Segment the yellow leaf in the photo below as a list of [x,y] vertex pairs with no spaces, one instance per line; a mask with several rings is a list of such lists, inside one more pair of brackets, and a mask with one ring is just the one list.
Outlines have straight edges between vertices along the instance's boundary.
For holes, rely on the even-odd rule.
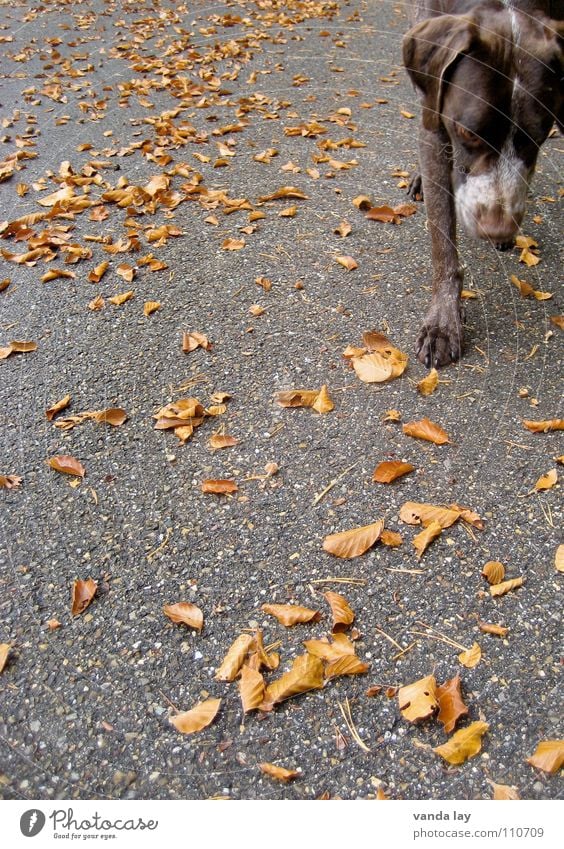
[[323,549],[329,553],[341,558],[348,559],[359,556],[367,551],[378,539],[384,527],[384,520],[382,519],[368,525],[359,527],[346,531],[330,535],[325,538],[323,544]]
[[184,734],[190,734],[201,730],[211,724],[215,717],[219,709],[222,700],[211,698],[199,703],[192,709],[169,718],[170,723],[180,732]]
[[308,653],[327,662],[333,662],[347,656],[355,656],[355,649],[354,645],[344,633],[339,632],[332,635],[333,641],[331,643],[325,638],[318,640],[310,640],[304,641],[304,645]]
[[320,689],[324,686],[323,671],[323,664],[321,660],[309,654],[304,654],[296,658],[290,671],[281,676],[267,687],[263,704],[263,709],[269,709],[274,705],[296,695],[299,695],[313,689]]
[[450,438],[444,429],[427,418],[423,418],[421,421],[407,423],[402,426],[405,434],[412,437],[432,442],[438,445],[442,445],[450,442]]
[[481,661],[481,649],[478,643],[474,642],[470,649],[464,651],[458,655],[458,659],[461,664],[467,668],[474,668]]
[[236,678],[242,666],[246,656],[253,642],[253,636],[246,634],[240,634],[232,644],[215,675],[215,680],[230,682]]
[[345,598],[341,594],[329,591],[323,594],[331,608],[333,620],[332,629],[334,633],[346,630],[354,621],[355,615]]
[[534,488],[537,491],[541,491],[550,489],[557,483],[558,479],[557,470],[553,469],[547,473],[541,476],[536,482]]
[[352,357],[351,362],[356,373],[360,380],[367,383],[384,382],[393,376],[393,365],[389,358],[386,357],[378,352],[372,352],[359,357]]
[[160,302],[153,301],[149,301],[144,303],[143,310],[144,314],[146,317],[150,316],[153,312],[157,311],[161,306]]
[[374,471],[372,481],[382,483],[390,483],[403,476],[415,470],[415,467],[410,463],[399,461],[384,461],[379,464]]
[[523,420],[523,425],[529,430],[533,432],[540,432],[544,433],[556,430],[564,430],[564,419],[550,419],[552,420],[535,421],[527,420]]
[[481,749],[482,736],[489,730],[489,726],[486,722],[476,721],[465,728],[459,730],[444,744],[432,750],[449,763],[454,765],[458,765],[464,763],[468,759],[479,753]]
[[258,765],[260,770],[265,774],[274,779],[287,783],[301,776],[301,772],[294,770],[290,770],[270,763],[264,762]]
[[317,412],[321,414],[328,413],[334,409],[334,404],[329,394],[327,386],[324,384],[313,404],[312,407]]
[[0,674],[2,673],[5,667],[8,657],[10,651],[11,645],[7,643],[2,643],[0,646]]
[[557,549],[555,555],[555,566],[558,572],[564,572],[564,544],[561,544]]
[[69,404],[71,400],[71,396],[67,394],[64,398],[53,404],[46,412],[46,417],[48,421],[52,421],[52,420],[57,413],[66,408]]
[[498,561],[488,561],[484,566],[481,573],[483,577],[487,580],[490,585],[495,585],[502,582],[505,574],[505,569],[502,563]]
[[546,772],[553,774],[559,771],[564,762],[564,740],[558,739],[553,740],[543,741],[538,744],[534,753],[531,757],[527,758],[527,762],[533,766]]
[[509,629],[504,626],[480,622],[479,625],[480,630],[484,633],[490,634],[504,638],[508,635]]
[[212,435],[208,441],[209,447],[213,450],[218,450],[235,446],[235,445],[239,444],[239,440],[231,435],[217,433]]
[[349,256],[344,256],[340,255],[335,257],[335,261],[342,266],[348,271],[358,268],[358,264],[353,257]]
[[438,385],[439,379],[437,370],[433,368],[426,377],[421,380],[417,385],[417,388],[420,394],[424,396],[428,396],[432,394]]
[[239,683],[239,690],[244,713],[257,709],[263,701],[266,687],[264,679],[260,671],[251,668],[247,666],[243,666],[241,670],[241,675]]
[[330,679],[338,676],[347,675],[363,674],[370,670],[370,665],[362,661],[355,655],[347,655],[329,663],[326,668],[325,673],[326,679]]
[[312,622],[318,622],[321,618],[321,612],[298,605],[280,604],[264,604],[260,607],[264,612],[273,616],[278,620],[278,622],[286,627],[290,627],[297,624]]
[[492,597],[496,597],[501,596],[514,589],[521,587],[524,581],[523,577],[519,577],[514,579],[508,580],[493,586],[490,586],[490,593]]
[[121,306],[122,305],[129,300],[134,297],[134,293],[133,289],[128,291],[108,298],[109,302],[117,306]]
[[405,502],[400,509],[399,516],[400,520],[408,524],[422,524],[426,526],[433,522],[438,522],[442,529],[446,529],[455,523],[460,516],[460,511],[430,504],[413,502]]
[[439,708],[439,704],[436,695],[436,681],[434,676],[430,675],[416,681],[411,684],[401,687],[398,692],[398,704],[402,716],[410,722],[416,722],[427,718],[434,714]]
[[442,531],[442,525],[437,521],[431,521],[420,533],[415,536],[412,542],[420,559],[424,552],[434,539],[441,535]]

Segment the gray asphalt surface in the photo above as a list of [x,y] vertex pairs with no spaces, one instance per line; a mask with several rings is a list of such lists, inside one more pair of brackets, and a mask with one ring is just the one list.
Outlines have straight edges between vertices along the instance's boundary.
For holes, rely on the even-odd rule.
[[[1,5],[3,157],[20,149],[38,153],[0,187],[3,220],[43,210],[37,200],[61,187],[54,177],[65,159],[77,173],[91,161],[103,184],[89,186],[95,198],[121,178],[137,186],[183,162],[201,174],[207,189],[222,189],[265,213],[239,252],[221,249],[249,223],[247,210],[228,215],[187,200],[175,209],[137,215],[106,202],[107,220],[91,222],[88,211],[55,223],[72,226],[72,242],[92,249],[92,258],[67,266],[61,257],[29,267],[4,261],[0,278],[12,281],[0,295],[0,347],[13,339],[34,340],[38,349],[0,361],[1,474],[21,475],[22,487],[0,490],[1,640],[13,646],[2,676],[0,789],[4,798],[319,798],[374,798],[379,785],[391,799],[491,799],[491,782],[516,786],[522,798],[555,798],[559,780],[525,763],[540,741],[561,736],[557,687],[560,577],[553,564],[561,525],[560,486],[530,495],[535,482],[563,452],[559,433],[528,433],[521,420],[561,417],[561,332],[549,319],[561,311],[561,136],[555,134],[543,148],[523,230],[539,242],[540,264],[526,269],[517,250],[504,254],[461,237],[467,287],[479,295],[467,305],[467,355],[442,373],[437,392],[425,399],[415,389],[425,370],[411,354],[429,294],[429,255],[423,207],[397,227],[368,221],[351,202],[359,193],[390,206],[405,201],[400,175],[416,166],[416,122],[417,102],[400,65],[400,42],[407,23],[402,5],[383,2],[114,3],[88,1]],[[213,677],[231,641],[244,629],[262,627],[267,644],[280,641],[281,671],[303,650],[302,641],[329,633],[330,617],[322,591],[342,592],[356,613],[357,654],[372,666],[366,675],[336,678],[323,689],[288,700],[266,715],[243,715],[236,684],[219,684]],[[384,691],[434,673],[440,683],[460,672],[469,718],[490,723],[480,755],[451,768],[430,749],[447,739],[437,720],[410,726]],[[387,384],[363,385],[341,356],[372,327],[385,332],[411,359],[404,376]],[[484,518],[483,532],[456,523],[417,560],[411,541],[417,530],[398,521],[399,508],[406,500],[468,506]],[[155,410],[174,399],[195,395],[206,405],[217,390],[232,394],[224,417],[205,421],[186,445],[153,427]],[[321,550],[324,536],[381,518],[405,538],[399,550],[378,545],[353,561],[339,560]],[[46,420],[45,409],[69,392],[73,402],[61,416],[116,406],[126,409],[128,420],[116,429],[88,421],[66,432]],[[173,707],[186,711],[208,694],[223,699],[215,724],[192,736],[181,736],[167,721]],[[273,394],[291,388],[318,389],[325,382],[336,404],[331,414],[278,407]],[[453,443],[440,447],[406,437],[397,423],[382,422],[388,409],[398,409],[404,422],[427,416],[447,430]],[[299,603],[324,610],[323,621],[286,630],[260,610],[264,602]],[[480,571],[488,559],[503,561],[508,578],[524,576],[524,587],[493,600]],[[161,606],[182,600],[195,602],[206,616],[201,635],[166,620]],[[452,644],[414,634],[422,621],[462,647],[479,641],[484,657],[473,670],[462,667]],[[384,459],[408,459],[417,471],[388,487],[371,482],[373,468]],[[93,577],[99,592],[85,614],[72,618],[69,603],[73,581]],[[109,255],[86,236],[110,235],[114,242],[139,228],[141,252]],[[155,118],[182,105],[186,109],[169,120],[195,128],[184,147],[160,133]],[[78,487],[45,463],[54,454],[71,454],[84,464],[87,474]],[[141,267],[131,285],[116,275],[116,267],[152,252],[169,267],[157,273]],[[302,778],[283,786],[257,771],[261,761],[302,769]],[[329,150],[333,159],[356,163],[346,171],[321,160],[319,142],[352,138],[367,146]],[[240,491],[227,499],[201,493],[206,478],[235,478]],[[158,248],[146,242],[144,227],[172,223],[183,232]],[[512,274],[555,296],[550,300],[523,299],[509,281]],[[233,448],[212,452],[206,443],[218,424],[241,441]],[[206,333],[214,347],[183,354],[182,331]],[[257,203],[257,199],[283,186],[297,186],[308,198]],[[123,305],[90,311],[88,303],[132,289],[135,295]],[[327,130],[317,137],[284,135],[284,129],[316,121]],[[366,752],[355,743],[339,709],[346,699]],[[480,633],[479,621],[507,625],[506,639]],[[71,269],[76,279],[39,280],[48,267]],[[106,258],[111,266],[98,285],[87,281],[90,270]],[[215,167],[219,143],[233,140],[227,167]],[[334,261],[336,255],[352,255],[359,267],[349,273]],[[28,243],[4,238],[0,247],[21,254]],[[263,483],[255,479],[271,461],[280,473]],[[279,150],[268,165],[252,158],[267,147]],[[215,136],[212,131],[245,121],[244,130]],[[161,301],[161,310],[145,318],[143,302]],[[202,89],[180,100],[185,78]],[[345,240],[333,232],[343,219],[353,228]],[[261,274],[273,282],[268,293],[254,283]],[[315,507],[314,496],[342,475]],[[260,317],[248,313],[254,303],[266,308]],[[371,699],[365,690],[377,684],[384,689]],[[295,203],[296,217],[278,216]],[[17,182],[31,188],[20,198]]]

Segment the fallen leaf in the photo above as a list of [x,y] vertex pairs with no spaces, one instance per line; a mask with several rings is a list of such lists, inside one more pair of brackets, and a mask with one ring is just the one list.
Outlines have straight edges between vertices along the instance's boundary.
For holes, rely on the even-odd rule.
[[505,569],[502,563],[498,561],[488,561],[484,566],[481,573],[483,577],[487,580],[490,585],[495,585],[501,583],[505,575]]
[[551,420],[538,421],[523,420],[523,425],[529,430],[536,433],[540,432],[544,433],[556,430],[564,430],[564,419],[553,419]]
[[71,397],[68,393],[64,398],[53,404],[50,408],[46,410],[46,417],[48,421],[52,421],[52,420],[57,413],[66,408],[69,404],[71,400]]
[[504,626],[480,622],[479,627],[482,632],[485,633],[505,638],[509,632],[508,628]]
[[520,798],[519,793],[517,788],[509,785],[498,784],[488,779],[489,782],[493,790],[493,800],[519,800]]
[[47,625],[50,630],[55,630],[61,627],[62,627],[62,625],[60,621],[54,618],[47,620]]
[[0,347],[0,359],[5,359],[14,353],[28,353],[37,350],[38,345],[34,342],[12,340],[6,347]]
[[384,527],[384,520],[380,519],[374,523],[327,536],[323,542],[323,549],[329,553],[341,558],[348,559],[356,557],[361,555],[374,545],[378,539]]
[[249,306],[249,313],[250,313],[255,317],[259,317],[265,313],[266,312],[265,308],[257,304],[253,305],[252,304],[250,308]]
[[222,700],[211,698],[199,703],[192,709],[168,718],[170,722],[180,732],[184,734],[190,734],[202,730],[211,724],[217,714]]
[[201,631],[203,626],[203,614],[200,608],[189,602],[178,602],[173,604],[163,606],[163,611],[165,615],[175,623],[180,624],[184,624],[195,630]]
[[269,195],[259,197],[259,203],[285,198],[294,199],[307,199],[308,197],[303,191],[291,186],[284,186]]
[[355,615],[345,598],[341,594],[329,591],[323,594],[326,600],[329,604],[331,608],[333,621],[332,628],[333,633],[341,632],[347,630],[350,625],[354,622]]
[[86,580],[76,580],[73,585],[71,600],[71,614],[74,616],[81,614],[90,604],[97,590],[97,582],[90,578]]
[[321,414],[328,413],[334,409],[334,404],[329,394],[327,385],[323,384],[312,406],[312,409]]
[[551,489],[558,481],[558,475],[556,469],[552,469],[547,473],[541,476],[535,483],[534,488],[537,491],[542,491]]
[[334,233],[342,237],[343,238],[347,236],[351,233],[352,229],[351,225],[346,221],[341,221],[338,227],[334,229]]
[[41,276],[41,281],[44,282],[49,282],[49,281],[61,278],[70,279],[76,279],[76,274],[68,270],[62,269],[51,268]]
[[265,681],[260,671],[251,668],[247,666],[242,666],[239,684],[239,690],[244,713],[257,709],[263,701],[266,687]]
[[550,316],[550,321],[561,330],[564,330],[564,314],[559,314],[561,315],[556,315]]
[[239,439],[227,434],[216,433],[212,435],[208,441],[209,447],[213,450],[218,450],[228,448],[239,444]]
[[258,764],[260,771],[274,779],[287,783],[297,778],[301,777],[301,772],[294,770],[290,770],[270,763],[264,762],[259,764]]
[[353,257],[349,256],[337,255],[339,256],[335,256],[335,261],[342,266],[348,271],[358,268],[358,264]]
[[490,586],[490,593],[492,597],[499,597],[514,589],[521,587],[525,580],[521,577],[519,577],[514,579],[508,580],[493,586]]
[[222,246],[222,250],[233,251],[237,251],[242,249],[245,247],[246,243],[244,239],[227,238],[223,241]]
[[374,383],[383,382],[391,378],[393,374],[393,367],[390,359],[377,352],[372,352],[360,357],[353,357],[351,360],[355,372],[361,381],[368,383]]
[[226,495],[234,493],[238,491],[238,485],[234,480],[226,479],[206,479],[201,482],[201,490],[203,493],[210,494]]
[[426,526],[433,522],[438,522],[442,529],[446,529],[455,523],[460,517],[460,511],[448,508],[425,503],[409,502],[405,502],[400,509],[399,519],[407,524],[422,524]]
[[461,680],[459,675],[456,676],[438,687],[436,691],[436,696],[439,706],[438,720],[443,724],[445,733],[450,734],[454,729],[459,718],[468,714],[468,708],[463,701],[461,691]]
[[381,534],[380,538],[380,542],[384,545],[391,547],[397,547],[401,545],[403,541],[402,536],[398,533],[385,528],[384,529]]
[[17,488],[21,485],[22,479],[19,475],[0,475],[0,488],[10,489]]
[[88,415],[91,419],[98,423],[104,424],[108,424],[114,427],[121,426],[128,418],[126,411],[121,408],[110,408],[100,411],[94,411]]
[[457,765],[464,763],[465,761],[479,753],[481,749],[482,737],[489,729],[489,725],[481,721],[475,721],[468,726],[454,733],[452,737],[444,744],[432,750],[439,755],[450,764]]
[[438,445],[442,445],[450,442],[450,438],[443,428],[426,418],[424,418],[419,421],[406,423],[402,427],[404,433],[409,436],[432,442]]
[[417,391],[424,396],[428,396],[432,394],[438,385],[439,379],[437,370],[433,368],[426,377],[421,380],[417,385]]
[[329,663],[325,670],[325,676],[327,680],[340,676],[349,675],[364,674],[369,671],[370,665],[362,661],[355,655],[348,655],[340,658]]
[[461,664],[467,668],[474,668],[480,662],[482,654],[481,649],[478,643],[474,642],[471,648],[462,652],[458,655],[458,659]]
[[122,305],[134,297],[134,290],[128,291],[108,298],[109,302],[117,306],[121,306]]
[[430,675],[416,681],[411,684],[401,687],[397,693],[400,712],[405,719],[412,723],[426,719],[431,716],[438,710],[439,706],[436,693],[437,687],[435,677]]
[[253,643],[253,637],[248,634],[240,634],[230,647],[214,677],[218,681],[232,682],[237,676]]
[[560,572],[564,572],[564,544],[558,545],[555,555],[555,566],[556,570]]
[[564,740],[558,739],[553,740],[541,741],[538,745],[533,755],[526,759],[528,763],[535,767],[551,774],[554,774],[559,771],[564,763]]
[[264,604],[260,607],[264,612],[273,616],[278,620],[278,622],[286,627],[290,627],[299,624],[313,622],[318,622],[321,618],[321,613],[317,610],[310,609],[299,605],[279,604]]
[[308,653],[299,656],[294,660],[291,670],[273,682],[267,687],[262,709],[269,710],[272,706],[292,697],[314,689],[320,689],[324,686],[323,665],[321,660]]
[[415,470],[415,467],[410,463],[399,461],[384,461],[379,464],[374,471],[372,481],[382,483],[390,483],[403,476]]
[[153,301],[149,301],[144,303],[143,310],[144,316],[149,317],[153,313],[162,307],[160,302]]
[[437,521],[431,521],[422,531],[413,538],[412,543],[417,552],[418,558],[421,558],[424,552],[434,539],[441,535],[442,531],[442,525]]
[[61,473],[83,477],[86,473],[84,466],[77,460],[71,456],[67,455],[57,455],[52,457],[48,460],[48,464],[56,471]]
[[5,667],[11,647],[11,645],[7,643],[2,643],[0,646],[0,674],[2,673]]
[[201,347],[205,350],[211,350],[211,343],[206,335],[197,331],[193,331],[191,332],[184,332],[182,342],[182,352],[189,353],[195,350],[199,347]]
[[347,635],[342,632],[332,633],[332,642],[325,638],[321,639],[311,640],[304,641],[304,646],[308,653],[328,663],[333,662],[347,656],[355,656],[355,647]]

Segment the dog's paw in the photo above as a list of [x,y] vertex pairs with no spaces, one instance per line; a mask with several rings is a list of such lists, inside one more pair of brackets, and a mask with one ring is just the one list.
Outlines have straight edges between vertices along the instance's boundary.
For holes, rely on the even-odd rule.
[[412,176],[409,185],[407,189],[407,194],[409,198],[415,201],[422,202],[423,200],[423,194],[422,177],[419,172],[415,172]]
[[416,351],[418,359],[428,368],[434,367],[439,368],[457,360],[461,357],[463,348],[463,330],[459,307],[447,308],[443,305],[441,308],[431,307],[417,338]]

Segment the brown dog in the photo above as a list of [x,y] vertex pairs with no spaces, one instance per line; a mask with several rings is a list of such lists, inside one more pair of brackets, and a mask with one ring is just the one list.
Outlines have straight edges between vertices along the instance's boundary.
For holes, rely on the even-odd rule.
[[[404,65],[422,97],[422,119],[419,139],[421,176],[432,246],[433,286],[432,302],[417,340],[417,356],[427,366],[442,366],[461,357],[463,342],[460,300],[462,276],[456,244],[456,218],[473,237],[487,239],[500,248],[510,247],[524,215],[527,192],[540,148],[557,119],[561,127],[564,120],[563,73],[564,0],[421,0],[414,13],[415,24],[403,40]],[[410,187],[412,197],[421,193],[421,178],[417,175]]]

